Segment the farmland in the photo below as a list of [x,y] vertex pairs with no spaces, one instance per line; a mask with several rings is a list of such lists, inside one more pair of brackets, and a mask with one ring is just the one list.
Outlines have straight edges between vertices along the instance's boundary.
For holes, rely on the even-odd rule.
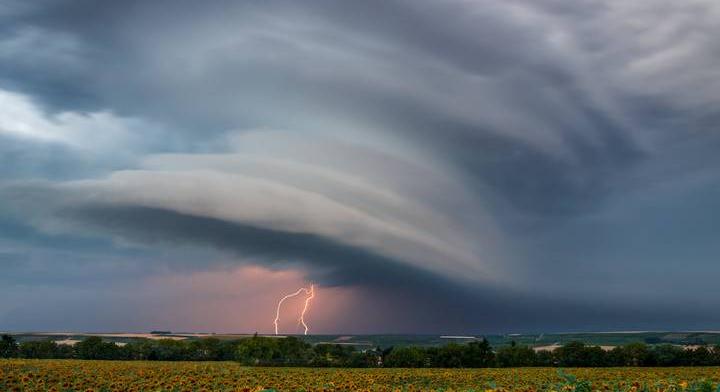
[[714,391],[720,379],[720,369],[713,367],[633,368],[578,368],[562,370],[547,368],[467,369],[355,369],[244,367],[234,362],[165,362],[119,361],[43,360],[12,359],[0,361],[0,390],[17,391],[259,391],[266,390],[289,391],[469,391],[570,391],[577,390],[620,391]]
[[[639,342],[652,344],[695,345],[711,345],[720,344],[720,331],[696,331],[694,332],[650,332],[558,333],[510,334],[492,334],[463,337],[451,337],[436,335],[401,334],[389,335],[321,335],[295,336],[311,344],[325,343],[351,345],[360,348],[374,347],[431,346],[441,346],[451,342],[464,343],[484,338],[495,348],[509,346],[513,342],[531,347],[546,347],[574,341],[581,341],[587,344],[609,347]],[[127,343],[140,340],[153,339],[194,340],[211,337],[223,340],[234,340],[252,336],[252,334],[179,333],[166,332],[160,333],[74,333],[70,332],[20,333],[11,333],[18,341],[41,340],[51,339],[60,342],[80,341],[90,336],[100,336],[103,340],[119,343]]]

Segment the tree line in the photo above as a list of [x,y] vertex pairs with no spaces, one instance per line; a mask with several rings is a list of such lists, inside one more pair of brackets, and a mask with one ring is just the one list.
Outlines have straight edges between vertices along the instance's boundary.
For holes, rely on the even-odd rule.
[[89,337],[71,346],[58,344],[51,340],[35,340],[18,343],[12,336],[3,335],[0,339],[0,358],[75,359],[189,361],[237,361],[244,365],[259,366],[361,367],[463,367],[468,368],[491,367],[594,367],[627,366],[720,366],[720,346],[710,347],[702,346],[692,349],[671,345],[649,345],[642,343],[634,343],[616,347],[607,351],[597,346],[587,345],[581,342],[570,342],[552,351],[536,351],[530,347],[514,344],[494,350],[485,339],[464,344],[452,343],[438,347],[407,346],[357,350],[354,346],[334,344],[310,344],[296,337],[276,338],[255,336],[236,340],[222,340],[214,338],[191,340],[173,340],[169,339],[133,341],[121,346],[98,337]]
[[255,336],[248,338],[233,340],[222,340],[215,338],[184,340],[163,339],[155,340],[145,339],[132,341],[120,346],[113,342],[104,341],[101,337],[91,336],[73,345],[59,344],[51,339],[23,341],[19,343],[10,335],[1,335],[0,340],[0,358],[57,359],[112,360],[203,361],[238,361],[242,364],[268,366],[359,367],[377,366],[379,356],[375,354],[375,350],[359,351],[351,346],[332,344],[323,344],[311,345],[296,337],[275,338]]

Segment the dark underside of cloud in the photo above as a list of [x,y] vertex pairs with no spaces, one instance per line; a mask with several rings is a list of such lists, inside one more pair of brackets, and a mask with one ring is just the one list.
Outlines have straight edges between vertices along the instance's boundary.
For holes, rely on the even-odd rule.
[[273,230],[216,219],[189,215],[163,209],[129,206],[87,206],[63,211],[63,218],[144,245],[178,249],[207,246],[237,255],[252,262],[274,268],[302,267],[309,271],[308,279],[327,287],[337,286],[354,287],[363,295],[365,308],[354,309],[376,319],[387,319],[391,325],[385,332],[435,333],[439,332],[512,332],[552,330],[561,324],[565,330],[593,329],[600,330],[616,328],[618,322],[641,329],[662,323],[668,327],[702,326],[711,315],[697,316],[711,309],[700,305],[677,309],[670,305],[652,301],[643,303],[619,303],[611,301],[596,301],[590,305],[583,298],[571,298],[516,290],[487,283],[479,284],[464,283],[410,266],[402,261],[382,256],[361,248],[345,245],[333,240],[314,235]]
[[[372,288],[420,284],[438,279],[435,275],[365,249],[340,243],[334,240],[311,234],[281,231],[210,218],[190,215],[162,209],[131,206],[109,206],[98,207],[86,206],[81,208],[64,210],[61,214],[66,218],[92,226],[96,229],[142,244],[184,247],[193,246],[208,246],[277,268],[303,265],[309,268],[310,277],[326,285],[358,285]],[[197,260],[201,264],[207,261]]]

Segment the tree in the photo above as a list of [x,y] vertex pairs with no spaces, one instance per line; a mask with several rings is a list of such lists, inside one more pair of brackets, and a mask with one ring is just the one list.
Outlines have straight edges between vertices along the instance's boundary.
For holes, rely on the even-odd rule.
[[548,350],[541,350],[536,352],[536,356],[535,363],[536,366],[548,367],[552,367],[557,365],[556,357],[552,351]]
[[704,346],[700,346],[693,350],[688,350],[689,365],[694,366],[708,366],[712,364],[712,353]]
[[597,346],[587,346],[585,356],[587,362],[586,366],[595,367],[601,367],[608,366],[607,354],[601,347]]
[[495,355],[489,343],[486,339],[479,341],[474,341],[467,344],[465,350],[465,355],[463,359],[463,365],[466,367],[488,367],[493,366],[495,359]]
[[73,350],[71,346],[63,345],[59,345],[52,340],[41,340],[37,341],[27,341],[20,344],[18,349],[20,357],[25,358],[49,359],[72,358],[73,354]]
[[113,342],[105,342],[99,337],[95,336],[91,336],[80,342],[76,343],[74,348],[78,358],[83,359],[104,359],[108,360],[117,359],[123,359],[123,350]]
[[711,357],[712,365],[716,366],[720,365],[720,345],[714,345],[711,351]]
[[450,343],[437,349],[436,357],[432,362],[434,367],[456,368],[465,367],[473,367],[474,357],[472,359],[472,354],[468,352],[468,346],[462,346],[456,343]]
[[424,350],[419,347],[410,346],[406,347],[394,348],[384,359],[384,365],[387,367],[394,367],[411,368],[424,367],[426,360],[426,356]]
[[557,349],[555,354],[559,365],[565,367],[591,367],[608,366],[608,356],[599,346],[588,346],[583,343],[584,342],[574,341],[568,343]]
[[230,361],[235,359],[237,349],[238,345],[238,340],[232,340],[230,341],[221,341],[219,349],[219,360],[224,361]]
[[376,367],[382,364],[382,351],[378,348],[362,351],[357,351],[353,352],[348,362],[347,366],[355,368],[367,368]]
[[215,361],[222,360],[222,345],[220,340],[216,338],[205,338],[192,341],[189,344],[189,354],[191,360],[202,361]]
[[348,364],[351,360],[352,356],[355,351],[354,347],[335,344],[319,344],[312,347],[312,363],[316,366],[348,366]]
[[653,356],[655,360],[655,364],[658,366],[681,366],[684,361],[684,351],[682,348],[668,344],[663,344],[652,348]]
[[626,366],[645,366],[652,365],[653,363],[651,354],[646,344],[642,343],[631,343],[624,346],[624,348],[626,355]]
[[243,339],[239,342],[236,353],[236,359],[246,365],[252,365],[273,364],[273,359],[277,357],[278,350],[276,342],[278,338],[268,338],[255,335],[251,338]]
[[576,341],[572,341],[556,349],[556,355],[560,366],[565,367],[576,367],[587,366],[588,360],[586,353],[586,345],[582,342]]
[[279,340],[277,346],[284,363],[290,365],[300,365],[308,363],[312,358],[311,345],[296,337],[292,336],[287,337]]
[[521,346],[515,345],[513,346],[500,348],[496,354],[497,365],[501,367],[513,367],[534,366],[536,362],[536,354],[534,350],[526,346]]
[[626,366],[627,361],[628,363],[626,352],[623,346],[617,346],[607,353],[607,361],[610,366],[621,367]]
[[11,336],[7,334],[3,334],[0,338],[0,358],[12,358],[18,356],[18,345],[15,339]]
[[135,360],[158,360],[158,356],[155,343],[153,341],[146,339],[138,341],[133,341],[127,344],[123,349],[127,358]]
[[158,360],[169,361],[174,361],[187,360],[190,356],[189,345],[183,341],[170,339],[161,339],[155,342],[154,352]]

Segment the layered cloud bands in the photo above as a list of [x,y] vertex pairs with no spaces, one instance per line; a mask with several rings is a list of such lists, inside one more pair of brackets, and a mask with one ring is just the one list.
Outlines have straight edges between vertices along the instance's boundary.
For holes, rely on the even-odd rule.
[[[478,261],[481,241],[471,239],[453,219],[456,208],[476,208],[459,184],[432,170],[365,148],[317,138],[301,140],[278,132],[259,132],[235,138],[230,143],[230,152],[219,154],[178,154],[151,156],[136,170],[116,171],[107,178],[12,187],[7,192],[20,203],[41,203],[47,207],[38,219],[50,218],[50,225],[71,225],[73,229],[102,232],[140,243],[194,243],[236,252],[241,256],[279,265],[298,263],[336,275],[342,281],[362,281],[362,275],[383,279],[384,268],[397,269],[401,266],[455,278],[478,281],[491,278],[491,271]],[[491,253],[493,233],[488,228],[481,240],[488,243],[486,251]],[[50,200],[34,200],[32,194],[50,195]]]
[[[713,321],[707,310],[720,305],[712,276],[718,272],[717,220],[709,219],[718,210],[720,59],[717,41],[720,7],[711,0],[638,2],[616,1],[404,1],[124,2],[120,5],[90,1],[47,0],[32,3],[0,0],[0,260],[8,269],[0,294],[16,299],[39,287],[57,293],[88,280],[116,287],[102,300],[126,305],[139,280],[168,288],[185,277],[256,268],[271,274],[285,270],[348,296],[369,317],[332,313],[340,326],[360,326],[358,331],[441,331],[605,328],[704,327]],[[12,328],[38,328],[29,310],[0,305],[0,326],[12,317]],[[37,271],[57,270],[62,264],[68,272],[50,276]]]

